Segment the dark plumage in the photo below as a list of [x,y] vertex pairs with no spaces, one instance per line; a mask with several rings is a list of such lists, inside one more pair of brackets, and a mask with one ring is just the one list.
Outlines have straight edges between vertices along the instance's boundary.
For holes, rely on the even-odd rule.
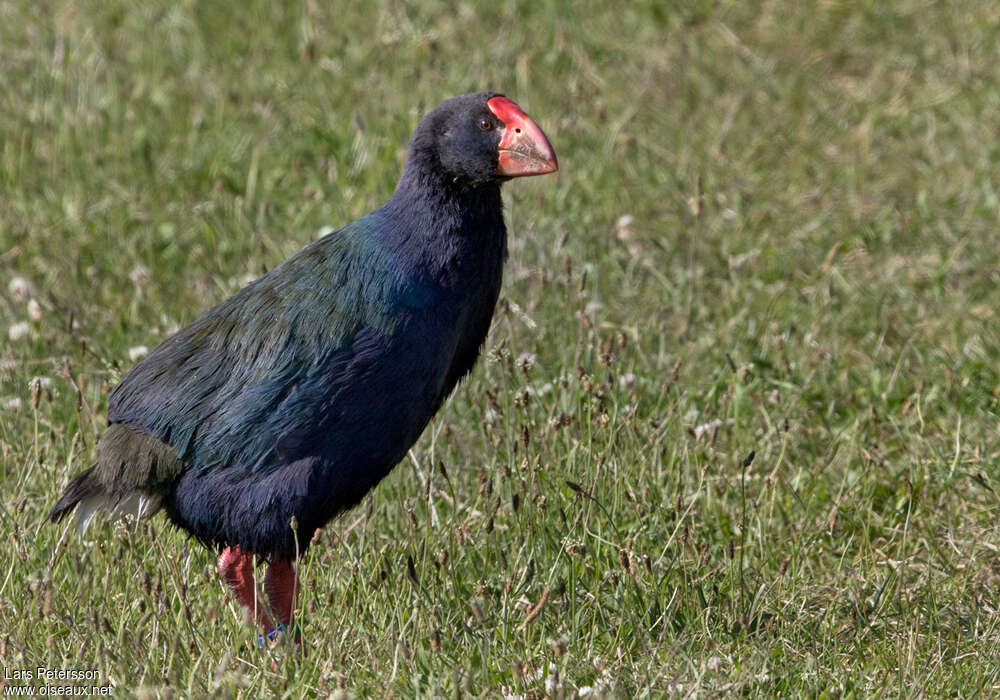
[[[356,504],[405,454],[460,379],[472,369],[487,334],[500,288],[507,244],[499,185],[509,177],[555,171],[555,156],[540,129],[513,102],[495,94],[477,93],[449,99],[422,119],[412,139],[405,168],[394,194],[381,208],[316,241],[167,339],[129,372],[109,397],[109,427],[99,442],[95,464],[72,479],[50,515],[56,521],[79,504],[78,521],[84,527],[97,508],[148,515],[163,508],[172,521],[208,545],[225,550],[219,568],[241,602],[247,605],[246,557],[254,554],[284,565],[306,550],[315,531],[338,513]],[[290,620],[290,602],[272,600],[284,624]]]

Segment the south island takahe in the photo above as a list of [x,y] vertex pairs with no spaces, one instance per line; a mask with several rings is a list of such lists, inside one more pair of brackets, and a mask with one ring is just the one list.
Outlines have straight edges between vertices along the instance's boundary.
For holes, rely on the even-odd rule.
[[[507,252],[500,186],[508,178],[556,172],[557,158],[545,134],[513,101],[497,93],[474,93],[448,99],[421,120],[410,142],[406,165],[393,195],[382,207],[312,243],[163,342],[128,373],[109,396],[109,427],[98,442],[94,464],[71,480],[49,515],[56,522],[77,507],[77,524],[82,532],[98,509],[144,517],[164,509],[170,520],[206,545],[220,550],[219,573],[239,601],[271,637],[292,622],[297,576],[292,562],[306,551],[317,529],[361,500],[403,458],[452,389],[474,366],[491,324]],[[267,605],[255,593],[254,556],[268,561],[264,582]]]

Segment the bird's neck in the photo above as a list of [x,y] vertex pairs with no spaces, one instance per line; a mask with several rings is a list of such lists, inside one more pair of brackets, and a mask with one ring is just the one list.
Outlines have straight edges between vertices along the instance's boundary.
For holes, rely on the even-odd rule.
[[413,158],[407,165],[392,196],[386,206],[407,212],[411,215],[430,214],[439,225],[445,225],[459,233],[471,233],[463,228],[471,221],[480,225],[502,218],[502,202],[499,183],[491,182],[472,186],[450,177],[433,164],[425,164]]
[[484,267],[501,266],[506,257],[506,231],[503,220],[502,201],[498,182],[474,187],[463,187],[431,169],[407,167],[393,195],[382,208],[395,225],[382,229],[384,243],[391,246],[400,261],[414,273],[435,276],[454,273],[460,268],[470,270]]

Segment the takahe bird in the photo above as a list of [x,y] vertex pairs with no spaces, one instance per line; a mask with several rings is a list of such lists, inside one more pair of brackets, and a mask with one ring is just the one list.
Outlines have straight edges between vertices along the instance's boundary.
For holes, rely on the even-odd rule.
[[[98,443],[95,463],[70,481],[49,517],[56,522],[77,506],[77,525],[83,531],[98,508],[145,517],[163,509],[171,521],[208,546],[221,550],[218,570],[240,604],[249,607],[266,632],[283,629],[291,622],[297,580],[293,561],[307,550],[315,532],[337,514],[355,505],[402,459],[460,379],[472,370],[490,327],[507,252],[500,185],[511,177],[546,174],[557,170],[557,158],[544,132],[511,99],[496,93],[474,93],[448,99],[421,120],[409,146],[406,165],[393,195],[377,210],[312,243],[163,342],[128,373],[109,396],[109,426]],[[263,583],[271,607],[259,605],[254,580],[254,555],[269,562]]]

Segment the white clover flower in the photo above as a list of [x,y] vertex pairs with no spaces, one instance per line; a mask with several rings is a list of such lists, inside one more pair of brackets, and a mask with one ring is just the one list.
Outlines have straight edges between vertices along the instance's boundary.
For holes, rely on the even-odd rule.
[[699,438],[715,429],[724,425],[729,426],[735,423],[735,419],[728,419],[724,421],[717,418],[705,423],[695,426],[693,430],[695,438]]
[[26,279],[22,276],[15,276],[10,281],[8,285],[8,291],[12,296],[21,301],[24,301],[30,298],[32,294],[32,290],[30,285]]
[[534,364],[537,356],[533,353],[525,352],[518,357],[517,362],[518,367],[523,370],[529,370]]
[[148,268],[140,264],[136,264],[129,273],[130,280],[137,286],[142,287],[148,282],[150,275]]
[[615,225],[616,233],[616,237],[620,240],[625,241],[632,237],[632,224],[634,220],[633,215],[627,214],[618,218]]
[[559,676],[557,667],[556,669],[554,666],[546,678],[545,683],[546,693],[551,696],[552,696],[562,689],[562,682]]
[[26,322],[18,322],[10,326],[8,332],[9,339],[12,341],[20,340],[28,336],[30,332],[30,325]]
[[29,383],[29,387],[34,387],[36,386],[40,389],[51,389],[52,385],[52,378],[48,376],[34,376]]
[[708,658],[706,662],[706,668],[711,671],[716,672],[723,668],[726,664],[725,660],[721,657],[717,656],[713,656]]

